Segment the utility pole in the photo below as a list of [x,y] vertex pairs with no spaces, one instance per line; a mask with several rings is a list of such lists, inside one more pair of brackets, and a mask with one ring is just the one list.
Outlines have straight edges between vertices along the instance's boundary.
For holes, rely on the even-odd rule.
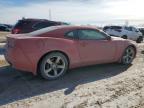
[[52,20],[51,8],[50,10],[49,8],[49,20]]
[[127,19],[125,22],[126,27],[127,26],[129,25],[129,21]]

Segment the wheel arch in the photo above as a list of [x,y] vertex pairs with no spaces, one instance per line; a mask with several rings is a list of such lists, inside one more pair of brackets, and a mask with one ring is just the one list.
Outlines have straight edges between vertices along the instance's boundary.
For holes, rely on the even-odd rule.
[[120,37],[126,39],[129,37],[125,34]]
[[129,47],[133,47],[135,51],[135,56],[136,58],[137,50],[136,46],[131,44],[131,46],[130,44],[127,48]]
[[128,45],[126,48],[125,46],[124,52],[123,50],[121,57],[120,55],[119,64],[121,61],[121,59],[123,55],[125,50],[129,47],[133,47],[135,51],[135,56],[136,58],[137,50],[137,49],[135,45],[132,44]]
[[70,57],[69,59],[68,54],[62,51],[58,50],[52,50],[54,51],[50,51],[42,55],[39,60],[37,64],[37,69],[36,74],[40,74],[39,71],[39,67],[42,60],[45,56],[51,53],[57,52],[61,53],[67,58],[68,62],[68,68],[70,64]]
[[[135,56],[136,58],[137,50],[137,49],[135,45],[131,44],[127,46],[124,51],[129,47],[133,47],[135,51]],[[124,53],[124,52],[123,51],[123,53]]]

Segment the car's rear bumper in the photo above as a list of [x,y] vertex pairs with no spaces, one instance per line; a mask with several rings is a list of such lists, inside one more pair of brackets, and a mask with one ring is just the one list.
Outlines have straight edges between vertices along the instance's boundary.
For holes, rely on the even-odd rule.
[[26,56],[21,49],[17,47],[18,48],[14,48],[8,47],[6,44],[6,50],[4,55],[6,60],[13,68],[24,71],[25,72],[33,72],[31,73],[36,74],[35,70],[32,65],[30,61]]

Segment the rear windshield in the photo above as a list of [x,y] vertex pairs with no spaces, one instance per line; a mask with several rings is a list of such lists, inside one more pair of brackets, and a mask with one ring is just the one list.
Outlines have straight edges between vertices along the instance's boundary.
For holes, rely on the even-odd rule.
[[29,21],[19,20],[15,25],[16,28],[18,28],[22,27],[31,23],[31,21]]
[[33,36],[43,34],[48,32],[53,31],[59,28],[59,26],[50,26],[52,27],[48,27],[38,30],[34,31],[30,33],[27,33]]
[[40,23],[35,23],[37,24],[33,25],[33,28],[39,29],[47,27],[57,25],[61,25],[55,22],[38,22]]

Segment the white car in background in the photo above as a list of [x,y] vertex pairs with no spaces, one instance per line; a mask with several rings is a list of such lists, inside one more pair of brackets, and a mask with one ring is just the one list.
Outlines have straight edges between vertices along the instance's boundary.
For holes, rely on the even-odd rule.
[[130,39],[137,42],[137,43],[141,43],[143,40],[143,36],[141,32],[139,31],[140,30],[132,26],[106,26],[103,28],[103,32],[104,31],[108,34],[112,36],[120,37],[126,39]]

